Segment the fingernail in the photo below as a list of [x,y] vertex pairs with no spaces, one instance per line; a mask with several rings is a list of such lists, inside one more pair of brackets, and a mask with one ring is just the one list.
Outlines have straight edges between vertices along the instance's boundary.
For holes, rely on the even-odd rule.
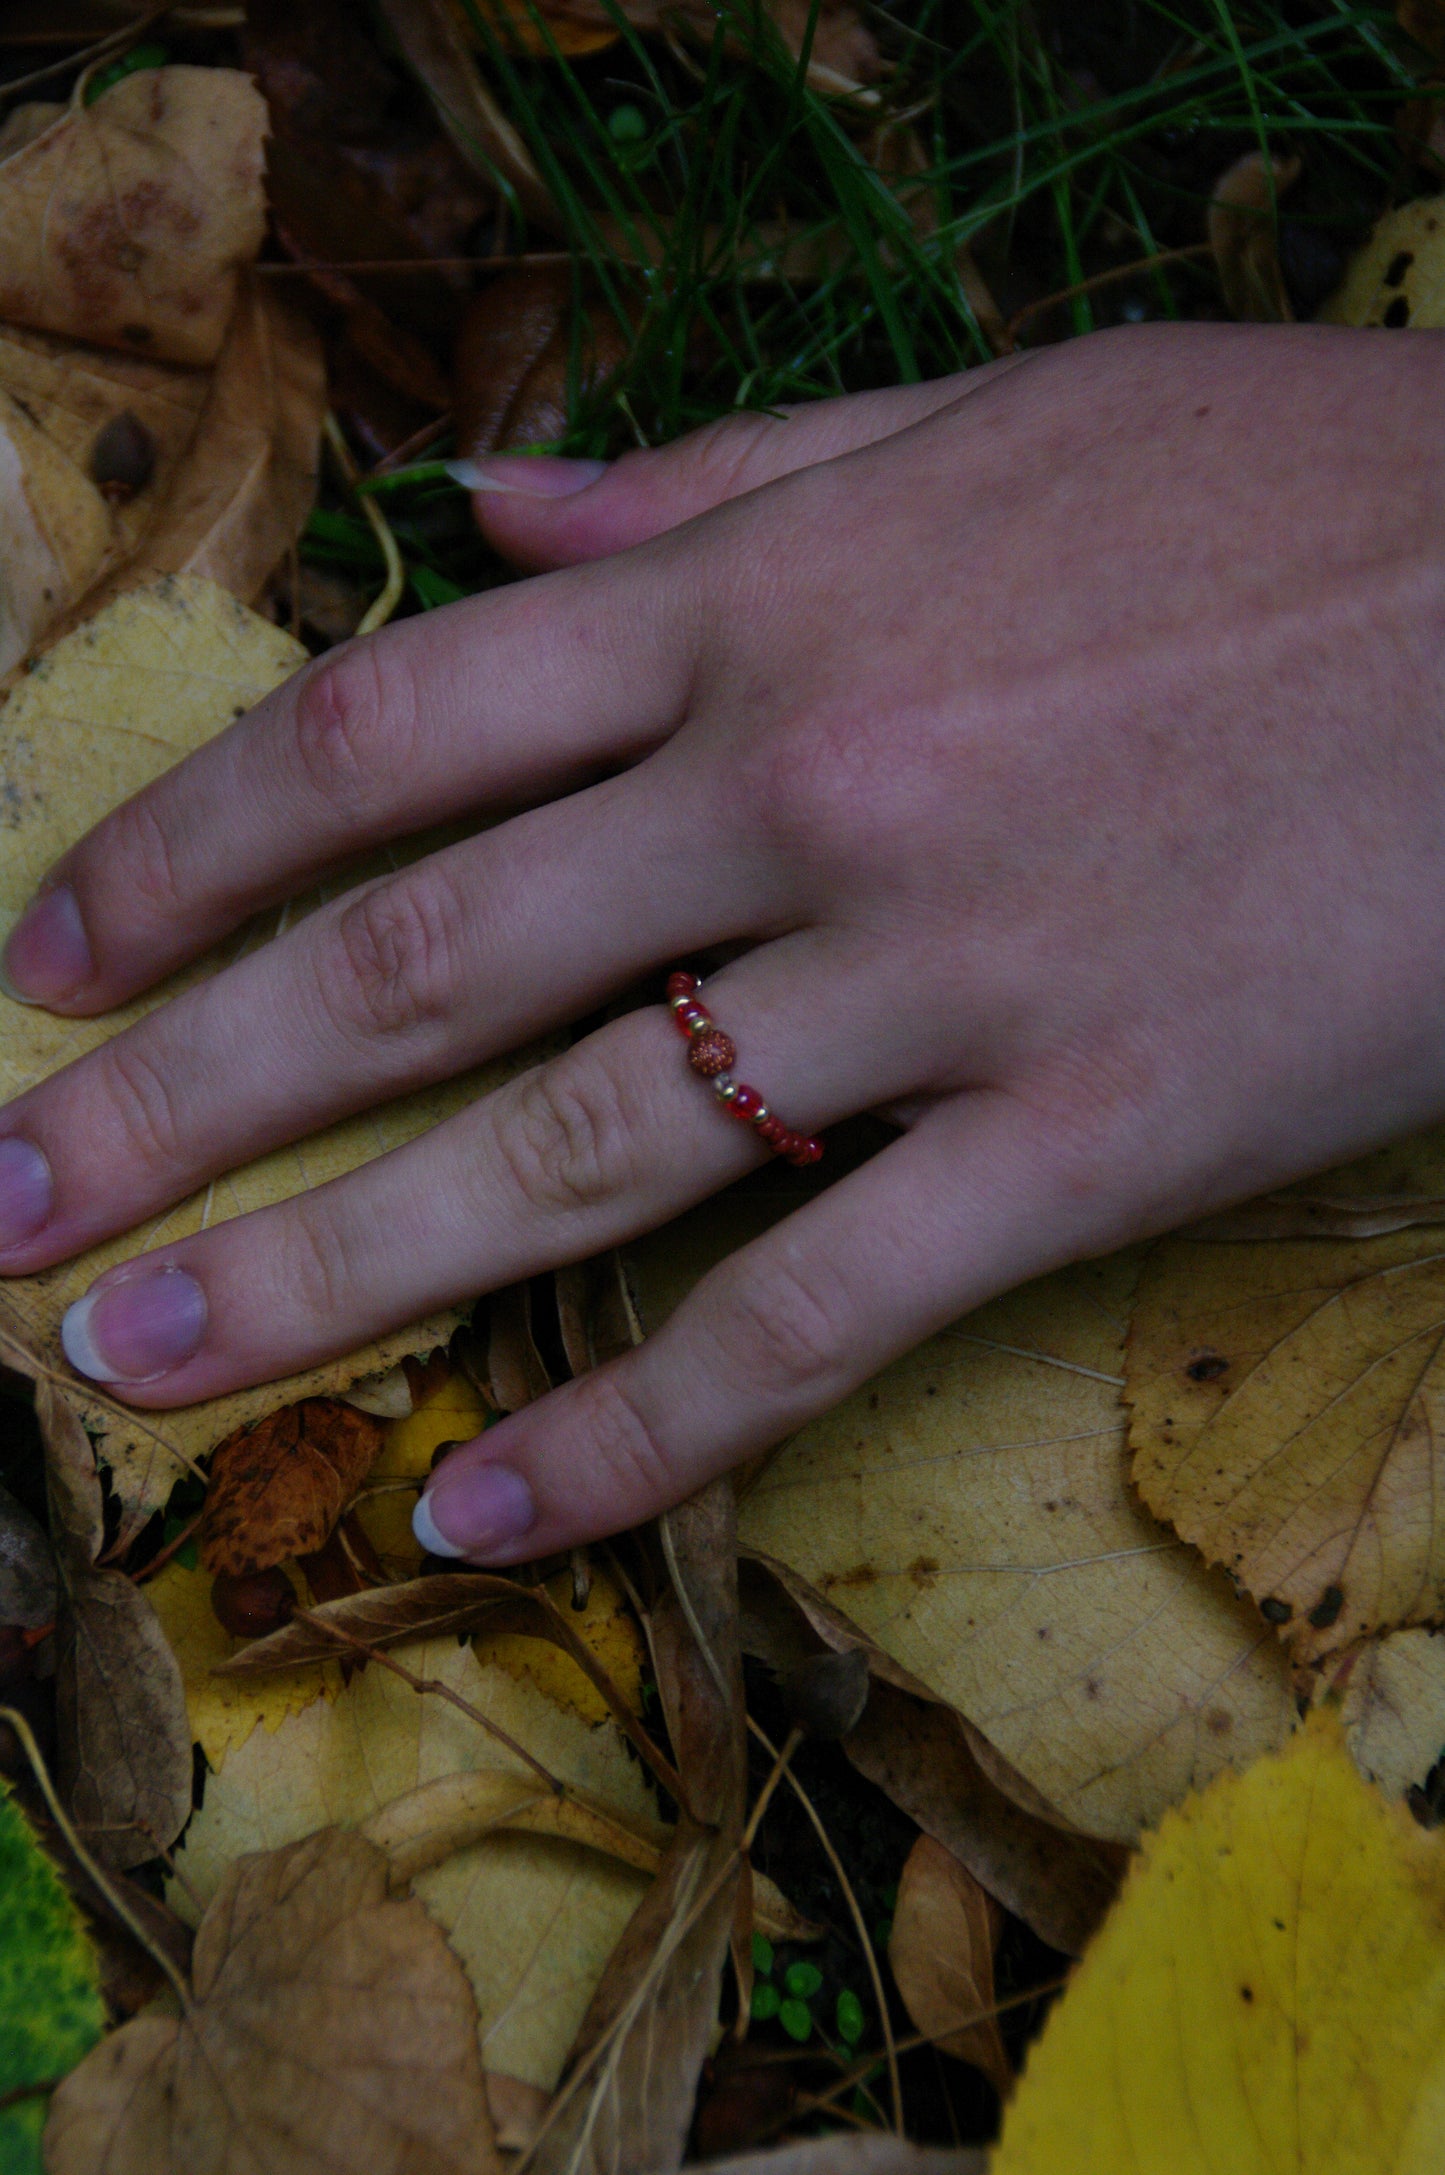
[[67,1310],[60,1329],[64,1353],[77,1372],[103,1382],[140,1383],[156,1379],[195,1354],[203,1338],[207,1319],[207,1302],[200,1284],[182,1269],[160,1269],[90,1291]]
[[0,1252],[33,1237],[48,1220],[52,1203],[52,1180],[48,1163],[42,1152],[29,1141],[13,1136],[0,1141]]
[[474,1466],[431,1486],[418,1500],[413,1515],[413,1534],[428,1553],[447,1558],[486,1556],[523,1537],[536,1522],[536,1510],[530,1489],[521,1475],[509,1467],[491,1463]]
[[482,460],[460,459],[446,463],[448,474],[463,488],[473,492],[552,498],[571,496],[589,487],[608,471],[605,461],[568,459],[553,456],[499,455]]
[[76,896],[70,886],[61,884],[41,893],[23,913],[6,942],[0,964],[0,984],[7,995],[23,1003],[46,1004],[65,999],[91,979],[94,967]]

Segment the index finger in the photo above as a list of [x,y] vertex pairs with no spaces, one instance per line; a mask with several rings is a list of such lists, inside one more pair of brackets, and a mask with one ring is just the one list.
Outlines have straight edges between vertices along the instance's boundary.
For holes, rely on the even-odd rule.
[[203,951],[256,911],[292,894],[323,869],[358,851],[468,811],[555,796],[606,767],[637,760],[679,721],[687,706],[696,644],[692,586],[658,563],[660,546],[463,600],[330,652],[106,818],[62,857],[8,939],[2,967],[11,994],[68,1014],[90,1014],[116,1006]]

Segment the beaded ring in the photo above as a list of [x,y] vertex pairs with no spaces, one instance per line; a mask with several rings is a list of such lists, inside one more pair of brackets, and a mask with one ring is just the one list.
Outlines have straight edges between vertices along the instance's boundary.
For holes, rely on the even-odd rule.
[[799,1167],[817,1162],[824,1153],[823,1143],[815,1137],[803,1135],[786,1127],[769,1109],[758,1090],[734,1080],[731,1067],[737,1062],[734,1041],[718,1027],[696,999],[702,983],[696,975],[679,970],[668,977],[667,998],[676,1024],[689,1042],[688,1061],[693,1070],[711,1085],[723,1106],[738,1119],[750,1124],[773,1152]]

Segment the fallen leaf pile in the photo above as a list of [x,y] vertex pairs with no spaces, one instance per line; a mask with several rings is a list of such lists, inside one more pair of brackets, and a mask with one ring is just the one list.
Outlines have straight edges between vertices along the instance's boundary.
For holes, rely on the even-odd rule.
[[[772,2175],[983,2175],[970,2152],[915,2153],[900,2134],[799,2140],[809,2124],[886,2125],[913,2052],[1005,2109],[993,2172],[1427,2175],[1445,2153],[1445,1841],[1445,1539],[1438,1519],[1445,1138],[1428,1135],[1146,1247],[1061,1271],[956,1321],[788,1443],[617,1544],[494,1577],[422,1558],[410,1513],[438,1456],[653,1331],[714,1260],[792,1211],[820,1177],[769,1170],[627,1250],[434,1315],[297,1376],[174,1413],[135,1413],[69,1371],[57,1334],[65,1307],[110,1263],[341,1176],[509,1078],[534,1050],[393,1103],[229,1173],[133,1232],[0,1291],[0,1387],[30,1381],[49,1511],[0,1487],[0,1671],[31,1703],[0,1726],[0,1928],[0,2175],[50,2175],[499,2175],[662,2175],[784,2135]],[[381,563],[385,489],[357,494],[354,466],[557,441],[644,337],[601,273],[514,248],[508,221],[560,236],[559,170],[522,141],[497,86],[641,35],[689,70],[802,54],[841,144],[924,246],[942,235],[923,120],[894,101],[872,27],[847,1],[772,0],[754,23],[645,0],[382,0],[365,30],[341,0],[253,0],[229,48],[245,67],[146,65],[0,125],[0,789],[0,934],[58,855],[102,815],[274,690],[321,642],[356,629],[369,601],[295,558],[314,500],[324,416],[356,529]],[[1229,314],[1266,323],[1295,315],[1277,211],[1309,165],[1248,150],[1214,182],[1203,218]],[[396,858],[395,854],[347,868],[105,1020],[63,1020],[0,995],[0,1101],[14,1095]],[[1445,326],[1445,198],[1385,217],[1325,314],[1358,327]],[[899,1844],[890,1880],[855,1894],[834,1797]],[[769,1851],[783,1804],[827,1873],[800,1909]],[[826,277],[836,239],[781,224],[765,279]],[[599,202],[597,236],[635,271],[677,237],[619,227]],[[1013,339],[968,252],[948,259],[996,348]],[[1029,2052],[1007,2017],[1084,1961]]]

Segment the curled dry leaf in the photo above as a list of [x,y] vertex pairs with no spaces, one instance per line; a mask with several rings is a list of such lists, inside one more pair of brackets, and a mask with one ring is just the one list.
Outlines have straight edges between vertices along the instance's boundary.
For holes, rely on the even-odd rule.
[[1342,1649],[1369,1632],[1436,1620],[1445,1606],[1445,1526],[1437,1507],[1436,1446],[1445,1417],[1439,1347],[1445,1317],[1445,1261],[1431,1235],[1405,1233],[1372,1241],[1221,1245],[1175,1237],[1152,1253],[1145,1267],[1128,1347],[1128,1385],[1135,1480],[1148,1506],[1245,1587],[1301,1661]]
[[322,1548],[375,1462],[384,1441],[383,1423],[340,1400],[317,1398],[284,1408],[228,1436],[215,1450],[200,1531],[201,1560],[207,1571],[241,1577]]
[[49,2175],[195,2175],[273,2165],[291,2175],[332,2175],[340,2163],[357,2175],[496,2175],[500,2169],[478,2049],[475,2006],[464,1973],[420,1903],[389,1897],[387,1859],[361,1836],[329,1830],[277,1851],[244,1859],[229,1871],[199,1928],[194,1955],[194,2001],[180,2017],[141,2016],[110,2037],[68,2077],[53,2101],[44,2144]]
[[955,1710],[938,1701],[791,1571],[754,1554],[740,1562],[743,1649],[783,1671],[822,1647],[866,1656],[871,1678],[866,1708],[841,1744],[850,1762],[973,1873],[983,1886],[1051,1945],[1073,1955],[1081,1952],[1113,1899],[1126,1855],[1118,1846],[1079,1835],[1067,1827]]
[[[47,652],[0,709],[0,770],[13,797],[0,883],[0,928],[13,921],[52,861],[105,813],[259,700],[306,659],[300,646],[210,582],[187,575],[126,593]],[[69,1378],[57,1336],[63,1311],[106,1266],[235,1214],[269,1204],[337,1176],[427,1129],[536,1057],[535,1050],[395,1102],[227,1175],[149,1224],[142,1241],[130,1232],[54,1269],[9,1283],[5,1291],[38,1364],[66,1379],[66,1394],[93,1430],[123,1505],[120,1539],[130,1538],[167,1496],[181,1470],[247,1421],[308,1396],[330,1394],[415,1352],[446,1343],[463,1310],[452,1308],[286,1380],[169,1413],[135,1413]],[[100,1020],[66,1021],[0,995],[0,1098],[8,1100],[172,995],[335,893],[333,884],[252,925],[167,984]],[[348,872],[348,882],[373,873],[364,865]]]
[[0,1486],[0,1625],[37,1629],[54,1621],[57,1597],[56,1569],[48,1538],[37,1520],[5,1489]]
[[[274,1848],[328,1825],[360,1826],[421,1787],[455,1776],[497,1775],[520,1782],[535,1799],[547,1795],[547,1784],[525,1760],[444,1699],[423,1694],[372,1661],[333,1700],[319,1699],[271,1727],[256,1728],[210,1778],[176,1859],[179,1877],[169,1899],[181,1916],[194,1916],[191,1893],[207,1903],[233,1862],[251,1850]],[[420,1874],[415,1890],[450,1939],[477,1991],[487,2067],[550,2091],[605,1963],[647,1887],[647,1877],[614,1858],[549,1835],[503,1829]],[[442,1684],[485,1716],[589,1804],[606,1806],[612,1820],[645,1840],[655,1835],[655,1808],[640,1765],[611,1724],[586,1724],[449,1634],[395,1650],[403,1667]]]
[[[756,1476],[738,1511],[743,1546],[789,1565],[931,1696],[956,1708],[1048,1805],[1081,1832],[1125,1842],[1199,1780],[1281,1742],[1295,1720],[1288,1668],[1267,1624],[1140,1507],[1130,1488],[1121,1391],[1123,1339],[1139,1267],[1134,1256],[1116,1256],[1026,1286],[946,1329],[798,1435]],[[709,1261],[796,1195],[770,1173],[767,1186],[736,1200],[732,1219],[717,1203],[630,1251],[627,1268],[650,1328]]]
[[503,273],[474,298],[464,318],[454,363],[457,451],[468,458],[509,446],[545,444],[563,437],[571,421],[569,390],[584,398],[596,391],[626,359],[628,342],[614,314],[599,302],[584,306],[574,375],[574,277],[567,266],[537,266]]
[[925,1834],[917,1839],[902,1870],[888,1947],[889,1960],[898,1989],[914,2025],[945,2052],[982,2070],[1003,2098],[1012,2084],[1012,2071],[994,2015],[993,1958],[1002,1925],[1002,1911],[965,1866],[931,1837]]
[[191,1812],[190,1736],[179,1669],[146,1595],[122,1573],[94,1568],[103,1533],[101,1486],[91,1445],[80,1422],[49,1381],[37,1383],[36,1408],[45,1442],[47,1489],[60,1588],[57,1628],[57,1723],[60,1781],[78,1828],[101,1861],[123,1870],[155,1857],[175,1841]]
[[717,2013],[721,1976],[734,1923],[746,1768],[736,1572],[736,1526],[732,1486],[725,1476],[661,1518],[658,1531],[671,1582],[648,1624],[659,1689],[678,1763],[683,1810],[655,1880],[612,1955],[570,2050],[566,2077],[534,2146],[537,2175],[667,2175],[681,2164],[701,2073]]
[[1280,265],[1277,238],[1277,203],[1298,177],[1302,162],[1297,158],[1268,158],[1257,150],[1244,153],[1226,171],[1217,185],[1208,212],[1208,233],[1227,307],[1238,321],[1292,323],[1294,316]]
[[215,360],[234,306],[238,269],[255,258],[263,235],[262,147],[266,121],[265,104],[246,74],[226,69],[171,66],[131,73],[89,105],[75,104],[0,165],[0,319],[156,359],[196,364]]
[[1445,2067],[1445,1837],[1422,1834],[1402,1807],[1387,1804],[1352,1767],[1333,1716],[1315,1714],[1287,1748],[1241,1775],[1224,1776],[1166,1817],[1146,1842],[1117,1907],[1034,2045],[991,2164],[997,2175],[1114,2175],[1122,2166],[1146,2175],[1227,2169],[1233,2174],[1423,2175],[1439,2166]]

